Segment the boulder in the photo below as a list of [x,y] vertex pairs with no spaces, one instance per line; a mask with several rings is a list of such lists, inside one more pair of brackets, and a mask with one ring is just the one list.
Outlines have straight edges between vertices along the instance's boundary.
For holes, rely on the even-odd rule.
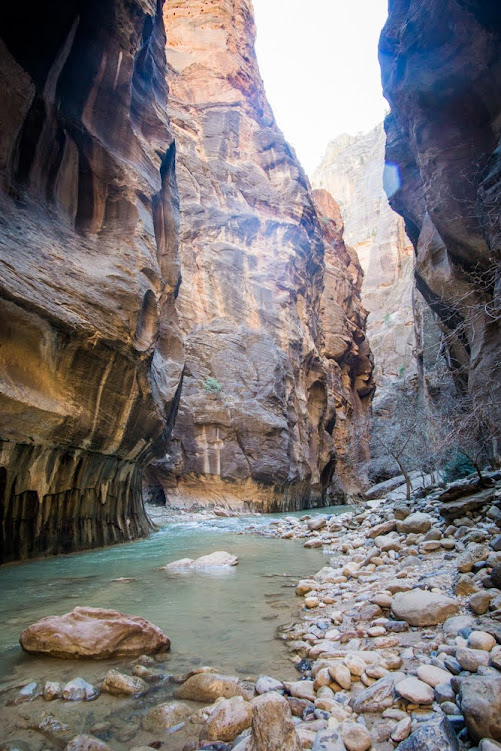
[[433,519],[428,514],[420,512],[416,512],[411,514],[404,519],[398,522],[397,528],[399,532],[410,533],[425,533],[431,528]]
[[434,688],[438,685],[442,685],[450,682],[452,676],[450,672],[448,671],[433,665],[426,665],[422,664],[417,669],[417,677],[422,681]]
[[219,740],[225,742],[231,742],[244,730],[250,727],[252,723],[253,711],[250,702],[246,701],[241,696],[236,696],[219,702],[211,713],[200,733],[200,739],[212,741]]
[[398,751],[459,751],[459,744],[453,728],[448,719],[445,717],[442,719],[424,724],[420,727],[405,740],[398,745]]
[[418,588],[407,592],[397,593],[394,597],[392,603],[392,613],[397,619],[407,621],[410,625],[417,626],[422,626],[435,625],[441,623],[450,617],[458,613],[459,607],[456,601],[443,595]]
[[461,679],[459,694],[459,705],[465,720],[466,726],[472,738],[476,742],[483,738],[491,738],[501,742],[501,676],[472,676]]
[[228,676],[215,673],[198,673],[189,677],[175,692],[176,698],[201,702],[212,702],[221,697],[228,699],[235,696],[240,696],[246,699],[252,698],[251,694],[241,683],[238,679],[232,676]]
[[24,630],[20,636],[20,644],[26,652],[61,658],[79,659],[83,658],[104,659],[115,657],[125,657],[162,652],[170,649],[170,640],[159,628],[141,617],[127,615],[118,611],[86,607],[76,607],[72,611],[61,616],[49,616],[41,619]]
[[302,751],[302,746],[293,724],[291,710],[286,699],[275,692],[268,692],[252,700],[253,712],[251,739],[247,746],[247,751]]
[[483,491],[454,502],[450,502],[440,508],[440,513],[448,522],[452,522],[456,519],[464,517],[467,513],[471,511],[475,512],[487,504],[491,502],[494,497],[494,487]]

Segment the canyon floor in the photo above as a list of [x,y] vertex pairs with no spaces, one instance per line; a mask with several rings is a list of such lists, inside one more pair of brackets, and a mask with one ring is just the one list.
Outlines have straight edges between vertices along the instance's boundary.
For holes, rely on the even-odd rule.
[[[269,669],[231,674],[223,664],[193,666],[185,674],[174,674],[167,655],[117,660],[107,664],[92,661],[92,673],[85,672],[86,662],[51,661],[67,668],[64,685],[48,677],[46,665],[36,673],[37,658],[29,657],[33,680],[28,686],[7,684],[0,694],[3,751],[39,751],[61,749],[68,751],[146,751],[151,748],[184,751],[206,748],[215,751],[298,751],[303,748],[319,751],[391,751],[444,751],[475,748],[490,751],[501,748],[501,481],[493,475],[490,487],[480,488],[470,481],[434,490],[411,504],[383,501],[340,514],[313,512],[271,518],[248,519],[234,528],[246,540],[273,538],[283,552],[288,545],[293,556],[304,550],[320,556],[300,564],[312,566],[301,579],[276,572],[268,574],[275,591],[266,593],[279,607],[271,624],[284,644],[274,643],[287,655],[288,669],[281,660],[271,659]],[[254,633],[245,638],[245,620],[260,603],[248,601],[245,611],[235,604],[244,623],[239,662],[252,663]],[[207,515],[180,515],[186,524],[197,524]],[[206,614],[209,619],[214,595],[207,582]],[[223,576],[217,586],[224,589],[230,580]],[[269,629],[270,617],[260,622]]]

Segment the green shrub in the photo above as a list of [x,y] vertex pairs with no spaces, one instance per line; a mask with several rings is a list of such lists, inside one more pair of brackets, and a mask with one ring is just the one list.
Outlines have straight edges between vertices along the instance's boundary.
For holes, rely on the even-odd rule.
[[207,393],[215,395],[220,395],[223,388],[221,383],[214,377],[210,377],[206,379],[204,384],[204,388]]

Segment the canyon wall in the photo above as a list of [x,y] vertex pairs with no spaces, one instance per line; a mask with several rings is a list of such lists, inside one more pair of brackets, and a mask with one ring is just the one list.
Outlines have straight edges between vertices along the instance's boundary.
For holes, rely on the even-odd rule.
[[[364,332],[365,315],[359,301],[359,268],[338,234],[331,245],[332,217],[317,213],[305,174],[276,124],[264,92],[254,52],[254,24],[250,0],[167,0],[164,6],[170,91],[169,112],[177,147],[177,173],[180,195],[180,250],[182,282],[177,303],[186,346],[186,373],[173,442],[166,457],[148,470],[148,494],[176,506],[223,505],[233,508],[288,509],[327,503],[332,490],[337,500],[358,487],[357,468],[347,455],[345,423],[355,409],[365,414],[372,390],[372,363]],[[334,208],[324,201],[328,214]]]
[[386,158],[390,165],[386,185],[392,208],[402,216],[416,255],[415,279],[417,287],[439,320],[458,389],[468,389],[481,422],[490,426],[491,433],[498,436],[501,419],[500,292],[501,242],[501,10],[497,4],[470,0],[391,0],[388,21],[381,35],[380,52],[384,92],[392,108],[385,124],[387,136]]
[[173,138],[166,117],[165,36],[161,14],[155,0],[88,0],[84,2],[51,1],[47,3],[7,3],[0,12],[0,78],[2,85],[0,136],[0,498],[2,560],[61,552],[132,539],[150,529],[141,498],[141,473],[146,463],[163,453],[174,418],[184,357],[174,303],[179,281],[177,250],[178,211]]
[[383,185],[386,137],[382,123],[366,133],[351,136],[343,134],[328,144],[324,157],[310,179],[313,187],[327,189],[339,204],[345,227],[344,236],[346,243],[356,251],[364,273],[362,288],[362,302],[368,313],[367,332],[375,362],[375,375],[379,393],[398,379],[416,374],[415,350],[416,346],[413,310],[413,247],[406,235],[403,220],[391,210]]

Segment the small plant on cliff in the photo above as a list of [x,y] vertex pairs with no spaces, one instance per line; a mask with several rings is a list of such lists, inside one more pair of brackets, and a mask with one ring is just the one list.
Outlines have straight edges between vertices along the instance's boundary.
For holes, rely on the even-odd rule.
[[219,396],[222,392],[223,388],[221,383],[215,378],[211,376],[211,377],[207,378],[204,384],[204,389],[207,393],[212,395]]

